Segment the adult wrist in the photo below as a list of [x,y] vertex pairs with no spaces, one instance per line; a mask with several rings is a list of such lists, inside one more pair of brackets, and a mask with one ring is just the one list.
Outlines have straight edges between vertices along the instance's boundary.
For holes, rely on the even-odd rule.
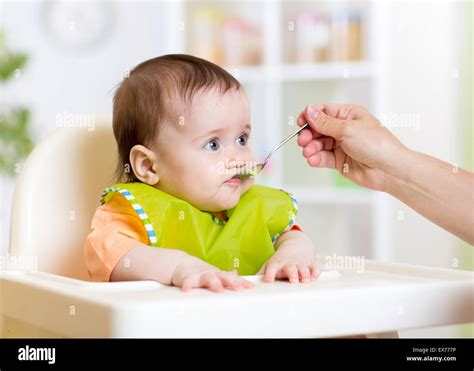
[[391,161],[386,171],[387,177],[384,186],[384,191],[394,196],[398,194],[410,184],[410,180],[411,174],[416,163],[416,152],[402,145],[402,146],[395,156],[392,156]]

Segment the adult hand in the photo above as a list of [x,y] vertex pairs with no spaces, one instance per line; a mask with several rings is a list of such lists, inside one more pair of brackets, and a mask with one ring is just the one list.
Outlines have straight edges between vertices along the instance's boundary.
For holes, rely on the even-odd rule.
[[387,180],[392,169],[398,166],[397,157],[408,149],[371,114],[365,109],[359,106],[346,104],[323,104],[321,105],[309,105],[299,116],[297,122],[300,127],[307,122],[311,128],[305,129],[299,134],[297,144],[303,148],[303,154],[310,166],[324,168],[335,168],[345,177],[366,188],[385,191]]
[[303,149],[303,154],[310,166],[337,169],[343,176],[364,187],[389,193],[435,223],[471,244],[474,244],[473,212],[474,200],[474,174],[459,168],[457,165],[444,162],[431,156],[408,149],[372,115],[360,106],[344,104],[322,104],[324,105],[309,106],[300,114],[297,121],[301,127],[306,121],[310,127],[299,134],[298,143]]

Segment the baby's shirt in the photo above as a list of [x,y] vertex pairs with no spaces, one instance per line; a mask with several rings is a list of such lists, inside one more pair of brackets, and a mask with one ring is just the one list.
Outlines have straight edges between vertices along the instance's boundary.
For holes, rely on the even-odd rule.
[[237,269],[240,275],[255,274],[261,266],[275,252],[273,244],[280,234],[292,229],[302,229],[293,223],[297,212],[297,202],[292,196],[284,191],[258,185],[252,186],[241,198],[236,207],[227,211],[228,221],[219,220],[213,213],[200,211],[187,202],[145,184],[136,182],[115,185],[104,190],[101,199],[102,206],[97,209],[92,220],[92,231],[88,236],[85,247],[86,262],[91,279],[95,281],[109,281],[111,272],[124,254],[134,247],[143,244],[157,247],[179,249],[199,258],[223,270]]

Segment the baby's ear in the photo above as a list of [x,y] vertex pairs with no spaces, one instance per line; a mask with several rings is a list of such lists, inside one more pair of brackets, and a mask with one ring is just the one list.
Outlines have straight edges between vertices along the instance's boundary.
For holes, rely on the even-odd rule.
[[157,157],[155,153],[142,145],[136,145],[131,148],[130,154],[130,162],[133,171],[136,177],[142,182],[152,186],[158,184],[159,180],[158,168],[157,163]]

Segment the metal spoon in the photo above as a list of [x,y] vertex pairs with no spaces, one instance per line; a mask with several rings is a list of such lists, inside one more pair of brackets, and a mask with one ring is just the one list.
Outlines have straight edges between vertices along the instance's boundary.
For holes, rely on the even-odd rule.
[[304,125],[295,132],[289,136],[284,140],[269,153],[264,162],[256,165],[252,168],[248,169],[244,168],[244,172],[236,174],[235,177],[243,180],[249,177],[254,177],[260,173],[269,161],[270,157],[282,146],[308,126],[308,123]]

